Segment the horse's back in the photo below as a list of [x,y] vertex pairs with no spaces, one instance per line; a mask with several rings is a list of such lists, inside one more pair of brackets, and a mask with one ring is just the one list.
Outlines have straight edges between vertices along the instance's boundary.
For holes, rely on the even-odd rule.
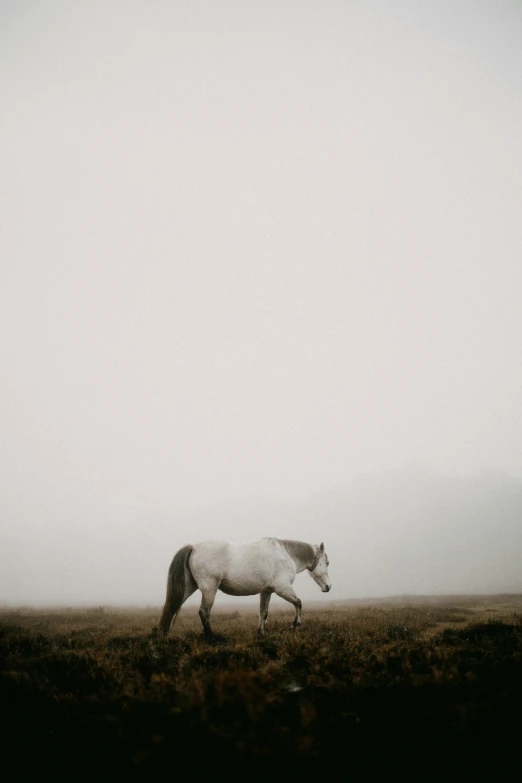
[[217,562],[221,560],[230,562],[236,559],[242,559],[251,557],[268,556],[276,553],[277,539],[266,537],[253,542],[231,542],[223,540],[215,540],[211,539],[199,542],[193,546],[193,552],[191,560],[195,557],[200,558],[209,558]]
[[271,587],[285,558],[275,539],[265,538],[251,543],[234,543],[210,540],[201,542],[194,546],[190,561],[190,568],[197,582],[215,582],[223,592],[232,595],[253,595]]

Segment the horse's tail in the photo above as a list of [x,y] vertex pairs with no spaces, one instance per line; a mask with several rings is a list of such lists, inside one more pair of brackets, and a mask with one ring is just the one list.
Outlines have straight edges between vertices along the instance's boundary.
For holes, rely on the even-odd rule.
[[187,545],[178,550],[172,561],[168,572],[166,600],[159,624],[159,629],[160,634],[165,635],[169,632],[173,617],[178,613],[184,601],[187,586],[187,577],[192,578],[188,561],[191,553],[193,549],[193,545]]

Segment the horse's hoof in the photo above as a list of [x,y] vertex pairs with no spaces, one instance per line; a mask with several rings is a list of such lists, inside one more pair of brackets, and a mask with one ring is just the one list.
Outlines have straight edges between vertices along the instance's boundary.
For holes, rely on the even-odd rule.
[[214,634],[210,635],[206,635],[205,638],[208,644],[214,645],[215,644],[223,643],[227,641],[226,637],[220,634]]

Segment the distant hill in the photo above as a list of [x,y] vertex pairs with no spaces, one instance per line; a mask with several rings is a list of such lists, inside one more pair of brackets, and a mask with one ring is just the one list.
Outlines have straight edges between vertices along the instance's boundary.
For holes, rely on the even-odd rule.
[[377,596],[381,595],[522,592],[522,481],[505,475],[485,474],[464,478],[453,478],[420,473],[395,472],[383,475],[365,477],[313,498],[308,509],[308,515],[316,519],[333,549],[331,553],[332,566],[342,560],[345,570],[338,576],[344,595]]

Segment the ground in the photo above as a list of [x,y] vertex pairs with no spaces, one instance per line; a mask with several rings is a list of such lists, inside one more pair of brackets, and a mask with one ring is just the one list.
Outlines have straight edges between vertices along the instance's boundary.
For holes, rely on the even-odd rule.
[[292,608],[271,612],[265,639],[256,639],[257,617],[252,609],[242,609],[241,599],[213,616],[217,642],[205,643],[196,611],[184,610],[166,641],[153,634],[162,608],[118,610],[102,607],[58,610],[4,609],[0,614],[0,694],[4,717],[2,763],[12,781],[34,778],[60,780],[167,780],[210,776],[214,780],[288,780],[288,773],[305,780],[368,780],[376,773],[403,780],[508,780],[510,769],[520,770],[519,740],[522,735],[522,595],[385,600],[304,607],[302,629],[291,631]]

